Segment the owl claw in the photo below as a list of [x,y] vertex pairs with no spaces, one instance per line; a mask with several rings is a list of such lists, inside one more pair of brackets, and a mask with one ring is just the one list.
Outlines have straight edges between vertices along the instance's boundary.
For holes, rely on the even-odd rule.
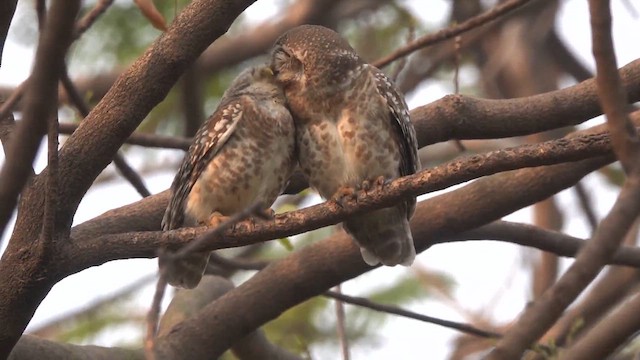
[[353,187],[347,186],[341,186],[335,193],[332,197],[331,200],[335,202],[339,207],[344,208],[345,203],[353,199],[357,200],[357,191]]
[[383,190],[386,185],[387,185],[387,181],[384,176],[379,176],[374,180],[372,181],[368,180],[364,180],[362,183],[361,187],[364,194],[368,194],[370,191],[375,190]]
[[207,225],[211,227],[217,227],[221,224],[229,219],[229,217],[228,216],[224,216],[220,213],[218,212],[213,212],[209,218]]
[[384,176],[380,176],[376,178],[374,182],[374,187],[380,190],[383,190],[384,188],[388,183]]
[[272,220],[275,216],[275,212],[273,209],[269,208],[265,209],[256,211],[256,217],[263,220]]

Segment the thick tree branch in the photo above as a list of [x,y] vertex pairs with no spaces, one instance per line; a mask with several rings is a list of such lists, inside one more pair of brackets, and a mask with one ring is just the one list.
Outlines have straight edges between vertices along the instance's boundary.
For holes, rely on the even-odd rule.
[[[357,200],[344,200],[341,206],[331,201],[290,213],[279,215],[272,221],[247,221],[239,223],[234,229],[212,238],[199,249],[211,250],[241,246],[292,235],[335,224],[349,217],[379,208],[389,206],[406,197],[439,190],[483,176],[524,167],[539,166],[571,161],[610,154],[610,146],[606,134],[598,134],[550,141],[536,145],[523,145],[518,147],[493,151],[486,154],[461,158],[431,169],[424,170],[414,175],[395,180],[382,189],[376,189],[365,194],[360,194]],[[68,250],[69,262],[79,269],[67,269],[70,273],[108,261],[125,257],[154,257],[159,246],[175,248],[206,232],[207,227],[177,229],[172,231],[132,232],[102,236],[73,243]],[[100,244],[108,247],[111,251],[97,253],[93,251]]]
[[95,178],[108,164],[126,138],[131,134],[152,108],[162,100],[187,67],[209,44],[224,33],[239,14],[255,0],[231,1],[212,1],[198,0],[190,3],[175,20],[168,30],[120,77],[106,95],[85,119],[61,150],[60,169],[65,175],[61,180],[61,191],[67,202],[61,210],[69,222],[83,196]]
[[[64,57],[71,42],[73,23],[80,6],[80,1],[57,1],[51,5],[45,26],[39,41],[34,67],[25,96],[25,104],[28,104],[23,114],[23,120],[12,134],[5,163],[0,174],[0,235],[4,232],[8,220],[15,207],[18,197],[32,171],[31,165],[47,127],[47,120],[55,114],[57,99],[57,82],[64,65]],[[28,225],[32,230],[29,235],[22,233],[14,237],[3,254],[0,263],[0,271],[2,282],[0,289],[0,336],[0,358],[6,358],[24,330],[35,310],[50,288],[46,286],[40,287],[47,262],[51,255],[48,250],[55,246],[56,242],[49,239],[39,239],[42,227],[42,214],[44,186],[40,185],[40,197],[26,217],[32,216],[36,219]],[[24,194],[33,190],[34,186],[26,186]]]
[[7,0],[0,3],[0,67],[2,66],[1,61],[5,43],[10,26],[12,20],[14,15],[17,3],[17,0]]
[[561,353],[562,357],[568,359],[605,358],[637,332],[640,327],[640,319],[637,315],[640,308],[640,294],[636,294],[629,299],[625,301],[616,308],[610,314],[600,321],[582,337],[577,340],[569,349]]
[[[200,310],[234,288],[234,284],[224,278],[216,276],[205,276],[197,287],[192,290],[181,290],[175,295],[165,313],[160,324],[159,335],[162,336],[170,333],[173,327],[178,325],[186,319],[197,315]],[[254,360],[266,359],[289,360],[300,360],[300,357],[284,349],[280,348],[269,342],[264,334],[262,330],[257,330],[237,342],[231,349],[234,354],[241,360]]]
[[[597,86],[594,79],[590,79],[574,86],[533,96],[506,100],[496,100],[480,99],[459,95],[449,95],[435,102],[411,110],[411,117],[418,135],[420,147],[439,142],[454,139],[488,139],[527,135],[581,123],[602,113],[597,94]],[[640,101],[640,58],[620,69],[620,75],[624,84],[629,102]]]
[[[444,237],[435,240],[433,244],[442,244],[455,241],[463,241],[484,240],[505,242],[539,249],[559,256],[568,257],[575,257],[582,248],[586,245],[587,241],[583,239],[578,238],[562,233],[545,229],[532,225],[508,222],[504,221],[497,221],[482,226],[475,229]],[[620,248],[615,254],[609,263],[612,265],[623,265],[636,268],[640,268],[640,248],[632,246],[626,246]]]
[[144,360],[144,353],[140,350],[134,350],[114,347],[86,346],[75,345],[56,342],[29,335],[23,335],[18,342],[8,358],[8,360],[40,359],[59,360],[69,359],[80,360],[110,360],[117,359]]
[[0,234],[3,232],[17,202],[17,198],[31,172],[31,165],[41,142],[42,137],[46,132],[47,119],[52,116],[55,109],[57,97],[57,83],[58,77],[64,66],[64,58],[71,41],[71,33],[73,22],[79,8],[79,1],[73,1],[66,5],[59,4],[51,8],[49,20],[41,36],[36,55],[35,63],[29,87],[25,96],[26,107],[23,116],[23,120],[13,134],[6,156],[6,161],[0,173]]
[[[176,357],[195,346],[205,346],[211,357],[219,355],[239,338],[277,316],[285,310],[342,282],[372,269],[363,262],[357,247],[346,234],[339,234],[299,250],[287,257],[270,265],[249,280],[206,307],[199,314],[198,319],[187,320],[159,343],[159,352],[168,358]],[[608,158],[598,158],[581,162],[510,172],[479,180],[460,189],[421,202],[412,221],[412,230],[417,248],[421,251],[432,245],[433,239],[469,229],[494,220],[524,206],[532,204],[576,183],[581,177],[608,162]],[[214,338],[218,340],[204,344],[195,337]],[[499,198],[486,196],[490,191],[501,191]]]
[[[254,1],[197,0],[190,3],[176,19],[171,27],[154,44],[116,83],[60,151],[59,172],[65,175],[59,178],[59,204],[56,215],[60,238],[66,238],[75,212],[80,201],[95,178],[111,160],[120,146],[153,107],[161,101],[186,67],[215,39],[224,33],[236,17]],[[6,357],[22,333],[37,307],[54,284],[62,278],[56,266],[59,253],[42,255],[35,240],[40,230],[44,182],[36,178],[33,185],[21,200],[21,205],[31,209],[18,218],[12,239],[0,262],[0,278],[4,279],[0,292],[0,319],[4,325],[0,329],[0,358]],[[55,48],[53,52],[40,61],[49,65],[45,68],[36,64],[30,83],[34,98],[27,111],[22,126],[39,143],[38,131],[31,124],[40,112],[50,114],[56,107],[55,91],[63,61],[64,47],[60,45],[60,36],[51,37],[50,27],[57,31],[58,21],[67,20],[65,27],[67,43],[71,39],[72,21],[75,15],[70,4],[77,6],[79,2],[54,2],[46,24],[42,43]],[[43,71],[47,82],[46,86],[39,86],[38,73]],[[18,127],[13,143],[24,142]],[[67,241],[56,242],[56,252],[61,251]],[[19,178],[2,174],[0,182]],[[19,163],[30,165],[31,157]],[[14,209],[3,201],[0,207]],[[11,191],[13,202],[15,204],[15,191]],[[14,164],[15,159],[4,164]],[[43,127],[45,117],[41,119]]]

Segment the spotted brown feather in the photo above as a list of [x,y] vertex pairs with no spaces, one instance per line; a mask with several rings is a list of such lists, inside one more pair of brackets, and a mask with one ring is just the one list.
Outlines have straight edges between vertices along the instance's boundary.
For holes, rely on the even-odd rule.
[[226,105],[222,104],[202,126],[195,135],[194,140],[187,153],[171,186],[172,196],[162,221],[163,230],[175,229],[184,225],[184,209],[187,198],[194,185],[208,164],[210,159],[214,157],[233,133],[243,113],[241,104],[236,100],[228,101]]

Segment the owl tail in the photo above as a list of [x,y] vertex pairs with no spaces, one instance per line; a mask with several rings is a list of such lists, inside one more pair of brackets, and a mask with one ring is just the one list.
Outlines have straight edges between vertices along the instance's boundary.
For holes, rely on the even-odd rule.
[[196,252],[198,253],[187,254],[184,258],[174,261],[169,261],[160,265],[167,266],[166,272],[167,282],[171,285],[177,287],[189,289],[195,288],[199,283],[204,273],[209,257],[209,252]]
[[343,223],[344,228],[356,241],[360,246],[363,259],[366,263],[372,266],[382,263],[387,266],[393,266],[397,265],[410,266],[413,262],[416,255],[412,235],[407,217],[406,212],[403,206],[388,208],[377,210],[349,220]]

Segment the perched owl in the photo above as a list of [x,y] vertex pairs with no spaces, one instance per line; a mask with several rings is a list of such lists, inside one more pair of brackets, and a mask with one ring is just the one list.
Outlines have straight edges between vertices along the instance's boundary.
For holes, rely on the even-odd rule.
[[[349,44],[334,31],[320,26],[303,25],[288,31],[276,41],[272,55],[272,67],[278,81],[282,86],[295,122],[300,166],[312,186],[325,198],[339,199],[343,194],[369,187],[375,184],[381,185],[388,180],[415,173],[420,168],[415,131],[410,121],[406,103],[392,82],[378,69],[364,62]],[[359,244],[364,261],[371,265],[381,263],[388,266],[411,265],[416,256],[409,221],[415,209],[416,199],[411,198],[395,206],[375,211],[353,218],[343,223],[344,228]]]
[[[198,131],[171,186],[172,196],[162,221],[162,230],[170,230],[185,226],[193,226],[205,224],[217,225],[223,217],[228,217],[259,201],[268,209],[283,190],[296,163],[294,125],[291,115],[285,106],[285,98],[268,65],[245,70],[232,83],[223,96],[217,109]],[[196,253],[167,269],[167,280],[172,285],[192,289],[199,283],[208,261],[209,253]]]

